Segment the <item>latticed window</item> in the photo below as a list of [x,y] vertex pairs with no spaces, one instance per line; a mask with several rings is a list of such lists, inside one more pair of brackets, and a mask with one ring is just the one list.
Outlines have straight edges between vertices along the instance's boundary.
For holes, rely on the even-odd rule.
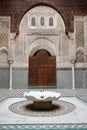
[[5,47],[7,48],[8,47],[9,37],[9,32],[10,28],[9,23],[9,18],[1,17],[0,18],[0,48],[4,46]]
[[40,21],[41,26],[44,26],[44,17],[42,17],[41,16]]
[[36,26],[36,21],[35,17],[32,17],[31,22],[31,26]]
[[79,20],[75,22],[75,25],[76,29],[75,27],[76,33],[75,32],[76,43],[76,48],[80,47],[84,47],[84,21],[79,21]]
[[49,26],[53,26],[53,18],[51,16],[49,19]]

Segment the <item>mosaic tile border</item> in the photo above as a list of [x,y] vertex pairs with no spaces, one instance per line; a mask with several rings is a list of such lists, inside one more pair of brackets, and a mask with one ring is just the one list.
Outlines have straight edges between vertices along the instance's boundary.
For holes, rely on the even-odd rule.
[[81,97],[79,97],[77,96],[78,99],[86,103],[87,103],[87,100]]
[[0,125],[0,130],[87,130],[87,124],[72,124],[74,125],[70,124],[60,124],[62,125],[58,124],[56,124],[50,125],[52,124],[42,125],[43,124],[35,125],[30,125],[26,124],[26,125],[21,124],[13,125],[6,124],[5,126],[5,124],[3,125],[4,124]]

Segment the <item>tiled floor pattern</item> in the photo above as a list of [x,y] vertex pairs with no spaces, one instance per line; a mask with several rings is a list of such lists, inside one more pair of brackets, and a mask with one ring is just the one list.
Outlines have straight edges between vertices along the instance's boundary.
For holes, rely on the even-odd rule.
[[33,108],[33,104],[32,101],[24,100],[24,98],[11,98],[13,99],[8,99],[12,101],[12,100],[16,102],[10,104],[12,105],[9,106],[9,110],[12,112],[17,114],[26,116],[31,117],[31,116],[34,117],[50,117],[62,115],[69,114],[69,113],[74,111],[76,108],[76,106],[69,102],[63,101],[64,100],[59,100],[53,101],[52,105],[53,103],[53,105],[51,109],[50,110],[46,109],[48,110],[44,109],[46,110],[41,110],[37,111],[39,110]]
[[[63,97],[66,96],[70,96],[68,97],[72,96],[70,97],[77,96],[82,97],[86,99],[87,99],[87,89],[43,89],[45,90],[41,89],[40,90],[44,91],[48,90],[49,91],[56,91],[61,93]],[[5,89],[0,89],[0,98],[5,96],[10,97],[23,97],[24,92],[26,91],[30,91],[31,89],[11,89],[13,90]],[[39,89],[33,89],[34,91],[35,90],[36,91]]]
[[4,100],[0,102],[0,117],[3,117],[1,118],[0,119],[0,124],[40,124],[38,123],[43,124],[50,124],[54,123],[59,124],[78,123],[87,123],[87,104],[81,100],[76,97],[61,97],[59,100],[70,103],[76,106],[76,108],[71,112],[67,114],[59,115],[55,114],[57,115],[51,114],[53,115],[47,116],[45,115],[44,117],[40,115],[43,113],[43,112],[37,116],[33,116],[35,115],[31,113],[33,112],[31,112],[30,116],[26,116],[18,114],[17,114],[13,112],[8,109],[10,105],[20,101],[23,101],[27,99],[23,98],[9,98]]
[[[78,124],[74,123],[76,124],[71,123],[70,125],[70,123],[66,124],[42,124],[41,123],[37,125],[35,124],[31,125],[33,124],[29,125],[31,124],[17,124],[19,125],[15,124],[16,125],[8,124],[3,124],[3,122],[0,126],[0,130],[29,130],[27,129],[32,130],[37,130],[35,129],[41,130],[46,130],[44,129],[53,130],[87,130],[87,123],[76,123]],[[77,96],[78,98],[82,100],[82,102],[83,102],[87,103],[87,89],[73,89],[75,90],[69,89],[57,89],[59,90],[53,89],[48,90],[51,91],[57,91],[61,93],[63,95],[60,97],[73,97]],[[25,91],[29,91],[29,89],[16,89],[12,90],[6,89],[0,89],[0,101],[1,101],[5,99],[10,97],[11,98],[23,98],[23,94]],[[34,90],[37,91],[37,89]]]

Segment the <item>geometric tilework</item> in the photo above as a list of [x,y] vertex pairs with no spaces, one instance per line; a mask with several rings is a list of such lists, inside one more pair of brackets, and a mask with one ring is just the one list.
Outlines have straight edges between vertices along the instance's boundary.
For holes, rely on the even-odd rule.
[[[73,123],[63,124],[58,124],[52,123],[54,124],[32,124],[34,125],[30,124],[0,124],[0,130],[87,130],[87,123],[78,123],[80,124],[77,123],[73,124],[75,123],[71,124]],[[76,94],[76,92],[78,97],[79,93],[81,96],[82,94],[85,95],[85,93],[87,97],[87,89],[83,90],[85,89],[72,90],[68,89],[70,90],[66,89],[68,90],[60,90],[60,91],[65,93],[66,91],[69,95],[70,91],[71,93],[74,92],[73,94]],[[19,93],[20,95],[20,92],[24,92],[26,90],[18,90],[14,91],[16,90],[11,90],[1,89],[0,92],[0,97],[2,93],[3,94],[7,95],[5,93],[11,94],[12,93],[16,93],[14,94]]]
[[52,124],[54,125],[50,124],[42,125],[43,124],[35,125],[37,124],[33,125],[31,125],[25,124],[27,125],[20,124],[18,125],[0,125],[0,130],[87,130],[87,124],[60,124],[62,125],[58,124]]
[[13,77],[13,81],[12,84],[13,88],[19,89],[22,88],[20,89],[24,88],[24,89],[28,88],[28,70],[23,68],[24,69],[13,69],[13,74],[12,72]]
[[9,28],[10,30],[9,23],[9,19],[5,19],[1,17],[0,18],[0,47],[5,46],[3,47],[8,47],[9,37]]
[[[29,86],[28,85],[28,69],[26,68],[13,68],[12,73],[12,88],[17,89],[30,89],[33,87]],[[72,70],[57,70],[56,77],[56,83],[57,81],[56,85],[57,83],[56,89],[72,89]],[[75,70],[75,87],[78,88],[87,88],[87,70]],[[0,88],[9,88],[9,68],[0,68]]]
[[0,88],[9,88],[9,68],[0,68]]
[[86,76],[86,71],[84,70],[79,70],[75,71],[75,87],[78,88],[86,88],[86,81],[87,83]]
[[[68,123],[70,124],[32,124],[34,125],[30,124],[1,124],[0,126],[0,130],[87,130],[87,125],[86,123],[82,123],[76,124],[78,123],[72,124]],[[16,97],[22,97],[24,92],[27,91],[29,91],[29,89],[25,90],[27,89],[15,89],[11,90],[7,89],[1,89],[0,92],[0,96],[1,98],[4,97],[3,101],[6,97],[7,95],[7,99],[9,97],[15,96]],[[82,95],[83,96],[84,96],[83,98],[87,99],[87,89],[78,89],[74,90],[70,89],[58,89],[60,90],[56,90],[57,91],[61,93],[63,93],[63,95],[67,96],[71,95],[72,96],[80,96],[80,100]],[[56,91],[54,90],[52,90],[52,91]],[[2,99],[0,100],[1,102],[2,100]]]
[[[53,108],[51,110],[47,110],[43,112],[44,111],[37,111],[36,109],[30,108],[34,105],[31,103],[28,102],[30,101],[19,101],[21,102],[16,102],[12,104],[10,104],[9,109],[10,111],[17,114],[26,116],[31,117],[29,116],[34,117],[39,117],[37,116],[46,117],[58,116],[62,115],[67,114],[75,110],[76,108],[76,106],[72,104],[68,103],[70,102],[59,101],[55,101],[53,105]],[[28,108],[25,107],[28,105]],[[15,100],[15,98],[12,99]],[[34,110],[33,112],[31,111]],[[18,99],[17,97],[16,99]],[[26,112],[25,110],[26,108]]]
[[[61,93],[61,97],[79,97],[80,99],[85,101],[86,103],[87,101],[87,89],[44,89],[46,90],[42,89],[40,90],[43,91],[55,91]],[[23,95],[25,91],[29,91],[33,90],[36,91],[40,89],[11,89],[13,90],[5,89],[0,89],[0,101],[4,100],[6,98],[23,98]]]
[[71,90],[72,86],[72,70],[66,70],[68,71],[62,70],[57,70],[57,88],[62,89],[63,88],[67,89],[65,88],[70,88]]
[[[28,71],[26,67],[26,69],[22,68],[24,69],[19,68],[21,69],[13,69],[13,80],[12,84],[13,88],[18,89],[16,88],[20,89],[23,89],[30,88],[28,85]],[[57,88],[59,89],[60,87],[60,89],[65,88],[72,88],[72,74],[71,70],[67,71],[61,70],[62,71],[58,70],[57,73],[57,82],[56,80],[57,84]]]

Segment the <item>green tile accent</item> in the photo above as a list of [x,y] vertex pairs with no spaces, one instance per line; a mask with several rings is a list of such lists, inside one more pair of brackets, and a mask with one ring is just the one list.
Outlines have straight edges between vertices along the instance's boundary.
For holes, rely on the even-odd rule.
[[[31,88],[28,85],[28,69],[26,68],[13,68],[13,72],[12,73],[13,77],[12,82],[12,87],[15,89],[26,89]],[[66,70],[62,69],[64,70],[57,70],[56,75],[57,75],[56,78],[56,89],[72,89],[72,71],[70,70]],[[87,70],[75,70],[75,87],[78,88],[87,88]],[[0,68],[0,88],[9,88],[9,68],[1,67]]]
[[50,125],[51,124],[47,125],[39,125],[41,124],[37,125],[25,125],[21,124],[23,125],[0,125],[0,130],[87,130],[87,124],[83,125],[85,124],[78,125],[80,124],[76,125],[67,125],[69,124],[65,125],[66,124],[58,125],[60,124]]

